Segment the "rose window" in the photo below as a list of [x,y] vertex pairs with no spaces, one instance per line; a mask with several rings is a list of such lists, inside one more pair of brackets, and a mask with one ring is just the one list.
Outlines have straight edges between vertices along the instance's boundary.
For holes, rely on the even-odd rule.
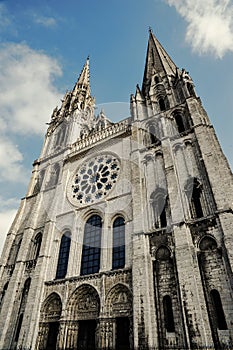
[[111,155],[100,155],[88,161],[84,162],[78,170],[73,180],[72,185],[72,202],[76,201],[81,204],[90,204],[99,200],[106,196],[113,187],[119,175],[120,167],[120,162],[115,156]]

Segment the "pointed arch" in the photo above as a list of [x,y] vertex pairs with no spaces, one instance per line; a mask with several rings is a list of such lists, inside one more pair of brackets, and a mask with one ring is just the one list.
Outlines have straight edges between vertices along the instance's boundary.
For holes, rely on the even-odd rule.
[[8,280],[6,283],[5,283],[0,296],[0,312],[2,307],[4,300],[4,298],[8,288],[9,282]]
[[159,103],[160,111],[165,111],[166,109],[165,101],[163,97],[160,97],[158,101]]
[[125,285],[121,283],[117,283],[119,284],[114,285],[108,292],[106,296],[106,311],[109,316],[113,317],[132,316],[132,294],[129,288]]
[[39,256],[42,240],[42,233],[40,232],[38,233],[37,233],[32,243],[33,243],[32,247],[31,248],[30,256],[30,260],[37,260],[37,259]]
[[62,309],[62,302],[60,297],[55,291],[46,298],[42,305],[41,314],[40,330],[39,335],[37,340],[38,344],[38,348],[41,349],[56,350],[57,346],[59,330],[59,322],[61,317]]
[[180,113],[176,113],[174,116],[174,117],[176,124],[178,132],[181,133],[185,131],[185,126],[184,124],[183,117]]
[[28,295],[31,283],[31,279],[30,277],[25,281],[24,286],[21,294],[21,298],[20,305],[17,318],[15,331],[14,338],[14,342],[17,343],[19,338],[23,321]]
[[112,259],[112,267],[113,271],[115,269],[124,268],[125,264],[125,221],[123,217],[119,216],[114,220],[113,225],[113,238]]
[[168,197],[166,191],[162,188],[157,188],[151,195],[150,199],[151,201],[154,216],[155,226],[157,228],[163,228],[167,227],[168,221]]
[[225,316],[222,305],[221,298],[219,292],[215,289],[213,289],[210,291],[210,295],[213,307],[214,315],[214,320],[216,325],[219,330],[224,330],[228,329],[226,322]]
[[202,237],[199,243],[200,252],[201,251],[212,251],[216,249],[217,249],[217,243],[216,241],[213,237],[209,236],[204,235],[206,236]]
[[204,216],[203,209],[202,201],[203,193],[202,186],[200,182],[196,177],[192,178],[190,177],[187,181],[185,187],[185,191],[189,201],[191,214],[192,218],[200,218]]
[[72,294],[68,302],[67,312],[71,320],[81,320],[96,319],[99,317],[100,307],[100,298],[98,293],[96,289],[92,286],[88,284],[83,284],[77,288]]
[[71,240],[71,235],[70,231],[65,231],[65,232],[62,237],[61,240],[59,252],[57,267],[56,275],[56,279],[60,279],[65,278],[67,272],[69,257],[70,248]]
[[9,255],[7,264],[10,265],[14,265],[16,263],[19,251],[21,246],[22,240],[23,235],[21,234],[16,236],[12,244],[11,249]]
[[169,249],[166,245],[162,245],[156,250],[155,255],[156,260],[161,261],[165,261],[170,259],[171,255],[171,253]]
[[41,314],[41,319],[46,322],[57,321],[60,319],[62,310],[62,304],[61,297],[55,292],[53,292],[45,299],[42,305]]
[[87,221],[85,225],[84,231],[83,246],[82,252],[81,271],[81,275],[86,275],[99,272],[100,266],[101,247],[102,225],[102,218],[98,215],[92,215]]

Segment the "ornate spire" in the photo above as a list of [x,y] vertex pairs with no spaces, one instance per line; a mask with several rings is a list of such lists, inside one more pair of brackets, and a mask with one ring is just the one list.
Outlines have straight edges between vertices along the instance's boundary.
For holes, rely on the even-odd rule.
[[84,110],[88,107],[93,111],[94,109],[95,99],[91,96],[90,81],[89,56],[88,56],[84,66],[76,84],[72,92],[72,97],[70,105],[70,112],[78,108],[80,110]]
[[143,94],[144,92],[145,94],[146,88],[150,83],[152,76],[156,74],[164,74],[164,73],[168,76],[177,74],[176,73],[176,71],[177,67],[168,54],[157,39],[153,33],[151,28],[149,28],[149,37],[147,53],[146,62],[143,81],[142,90]]
[[90,88],[90,75],[89,60],[89,56],[88,56],[84,66],[76,84],[74,88],[74,93],[78,91],[78,90],[82,90],[86,91],[86,92],[89,97],[91,93]]

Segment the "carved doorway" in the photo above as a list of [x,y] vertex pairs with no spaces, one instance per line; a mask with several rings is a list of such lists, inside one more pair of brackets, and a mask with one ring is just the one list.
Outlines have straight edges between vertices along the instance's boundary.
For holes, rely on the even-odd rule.
[[56,350],[57,339],[59,330],[59,322],[50,322],[49,325],[48,337],[47,339],[46,350]]
[[117,317],[116,320],[116,350],[130,350],[130,322],[128,317]]
[[96,320],[82,320],[84,321],[79,321],[79,325],[78,340],[77,349],[80,350],[95,350],[96,348],[95,334],[97,325]]

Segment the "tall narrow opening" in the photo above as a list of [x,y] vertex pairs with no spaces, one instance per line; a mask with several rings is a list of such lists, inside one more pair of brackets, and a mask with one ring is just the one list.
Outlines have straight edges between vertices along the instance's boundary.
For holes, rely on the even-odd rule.
[[116,350],[128,350],[130,349],[129,332],[130,325],[129,318],[127,317],[117,317],[116,320]]
[[214,318],[218,329],[221,330],[226,330],[227,328],[226,320],[225,317],[224,313],[220,296],[218,291],[214,289],[215,290],[211,290],[210,294],[214,312]]
[[174,118],[175,118],[176,123],[177,127],[179,133],[181,133],[185,131],[185,128],[182,116],[180,114],[176,114]]
[[163,303],[164,317],[165,327],[168,333],[169,332],[173,332],[175,331],[174,320],[173,312],[172,307],[172,302],[170,296],[166,295],[163,299]]
[[112,269],[124,268],[125,264],[125,225],[123,217],[119,217],[114,221],[113,226],[113,240],[112,261]]
[[161,98],[160,97],[159,102],[160,111],[165,111],[166,109],[165,102],[163,98]]
[[71,241],[71,235],[69,231],[66,231],[63,235],[61,240],[59,253],[57,269],[56,275],[56,279],[60,279],[65,277],[66,276],[68,264],[70,247]]
[[37,260],[36,259],[38,258],[40,251],[42,239],[42,234],[40,233],[39,232],[35,238],[34,247],[34,254],[33,259]]
[[192,84],[188,82],[187,85],[187,86],[190,96],[195,96],[195,94],[194,89]]
[[15,338],[15,342],[17,342],[19,338],[20,333],[23,320],[23,314],[24,313],[20,314],[20,317],[19,315],[16,331]]
[[201,202],[201,192],[200,188],[194,187],[192,195],[192,201],[194,212],[194,214],[196,218],[200,218],[203,217],[203,212]]
[[101,244],[102,222],[101,217],[97,215],[92,215],[88,220],[85,226],[84,232],[84,236],[82,254],[81,271],[81,275],[85,275],[99,272],[100,266]]
[[46,347],[46,350],[56,350],[57,348],[57,341],[59,330],[59,322],[50,322],[49,325],[48,335]]
[[149,128],[150,140],[151,144],[156,144],[158,140],[157,139],[155,135],[155,128],[152,124]]
[[82,350],[95,350],[96,348],[95,335],[97,323],[96,320],[83,320],[79,322],[78,340],[77,349]]
[[152,195],[151,197],[155,223],[155,227],[158,228],[166,228],[168,223],[167,219],[168,213],[168,201],[167,196],[164,190],[162,189],[157,189]]

